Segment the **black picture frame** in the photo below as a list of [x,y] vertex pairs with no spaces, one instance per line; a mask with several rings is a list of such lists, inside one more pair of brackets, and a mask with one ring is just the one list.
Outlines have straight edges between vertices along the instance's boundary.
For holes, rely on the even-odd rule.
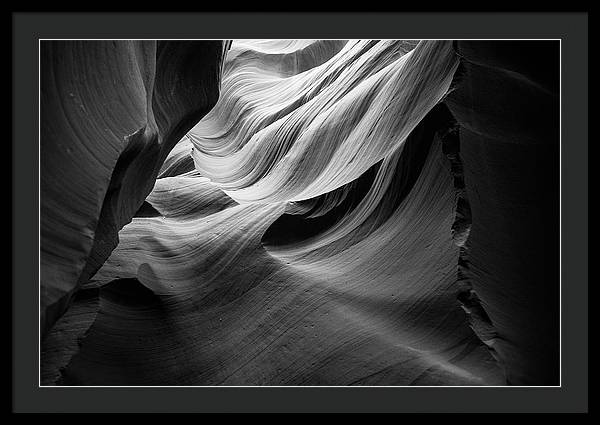
[[[13,13],[12,18],[12,215],[12,409],[16,412],[586,412],[588,408],[588,252],[588,17],[585,13],[238,13]],[[167,38],[222,39],[249,38],[337,38],[482,39],[512,38],[561,39],[561,77],[562,238],[561,291],[561,386],[552,388],[446,388],[372,388],[259,388],[198,387],[182,388],[91,388],[39,387],[38,292],[39,241],[38,236],[39,187],[38,128],[38,40],[45,38],[83,38],[162,39]]]

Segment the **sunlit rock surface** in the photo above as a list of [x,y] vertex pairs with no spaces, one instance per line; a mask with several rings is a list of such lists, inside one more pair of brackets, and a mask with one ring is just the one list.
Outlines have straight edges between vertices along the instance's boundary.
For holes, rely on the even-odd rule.
[[558,384],[558,198],[558,83],[557,48],[519,43],[386,40],[241,40],[232,42],[119,42],[55,43],[42,46],[42,329],[41,381],[45,385],[543,385]]

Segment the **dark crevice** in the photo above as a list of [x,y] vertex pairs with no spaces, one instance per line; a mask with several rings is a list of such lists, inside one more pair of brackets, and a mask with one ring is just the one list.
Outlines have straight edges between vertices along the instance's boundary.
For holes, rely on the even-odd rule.
[[480,299],[474,289],[472,284],[469,260],[468,241],[472,223],[472,215],[465,184],[463,165],[460,156],[460,127],[455,120],[441,136],[442,151],[449,161],[455,193],[455,218],[451,228],[451,232],[454,243],[459,247],[459,255],[457,263],[457,281],[458,291],[457,298],[466,314],[469,325],[475,334],[488,348],[492,356],[500,363],[497,355],[492,345],[494,340],[498,339],[498,334],[491,319],[485,310]]
[[163,215],[153,207],[149,202],[145,201],[144,201],[142,205],[134,215],[134,217],[159,217]]
[[263,244],[275,246],[288,244],[308,239],[321,233],[334,225],[346,215],[353,211],[368,192],[374,180],[380,165],[380,162],[373,166],[358,179],[334,191],[347,191],[342,202],[325,214],[317,217],[306,217],[318,209],[325,202],[327,196],[332,196],[333,192],[308,201],[301,201],[305,204],[309,201],[313,203],[305,214],[299,215],[286,213],[274,222],[265,233],[262,240]]

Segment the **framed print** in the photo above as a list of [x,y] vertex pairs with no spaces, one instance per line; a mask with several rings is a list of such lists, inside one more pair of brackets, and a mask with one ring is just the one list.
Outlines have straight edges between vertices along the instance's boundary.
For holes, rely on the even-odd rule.
[[14,151],[13,409],[22,412],[81,411],[134,412],[586,412],[587,408],[587,14],[241,14],[20,14],[13,15]]

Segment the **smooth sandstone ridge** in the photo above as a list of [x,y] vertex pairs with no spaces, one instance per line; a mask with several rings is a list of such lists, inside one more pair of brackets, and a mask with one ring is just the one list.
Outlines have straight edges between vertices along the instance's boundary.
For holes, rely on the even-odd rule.
[[238,40],[234,41],[42,42],[41,265],[41,385],[558,385],[558,234],[550,233],[557,220],[558,78],[551,77],[555,50],[552,43],[391,40]]

